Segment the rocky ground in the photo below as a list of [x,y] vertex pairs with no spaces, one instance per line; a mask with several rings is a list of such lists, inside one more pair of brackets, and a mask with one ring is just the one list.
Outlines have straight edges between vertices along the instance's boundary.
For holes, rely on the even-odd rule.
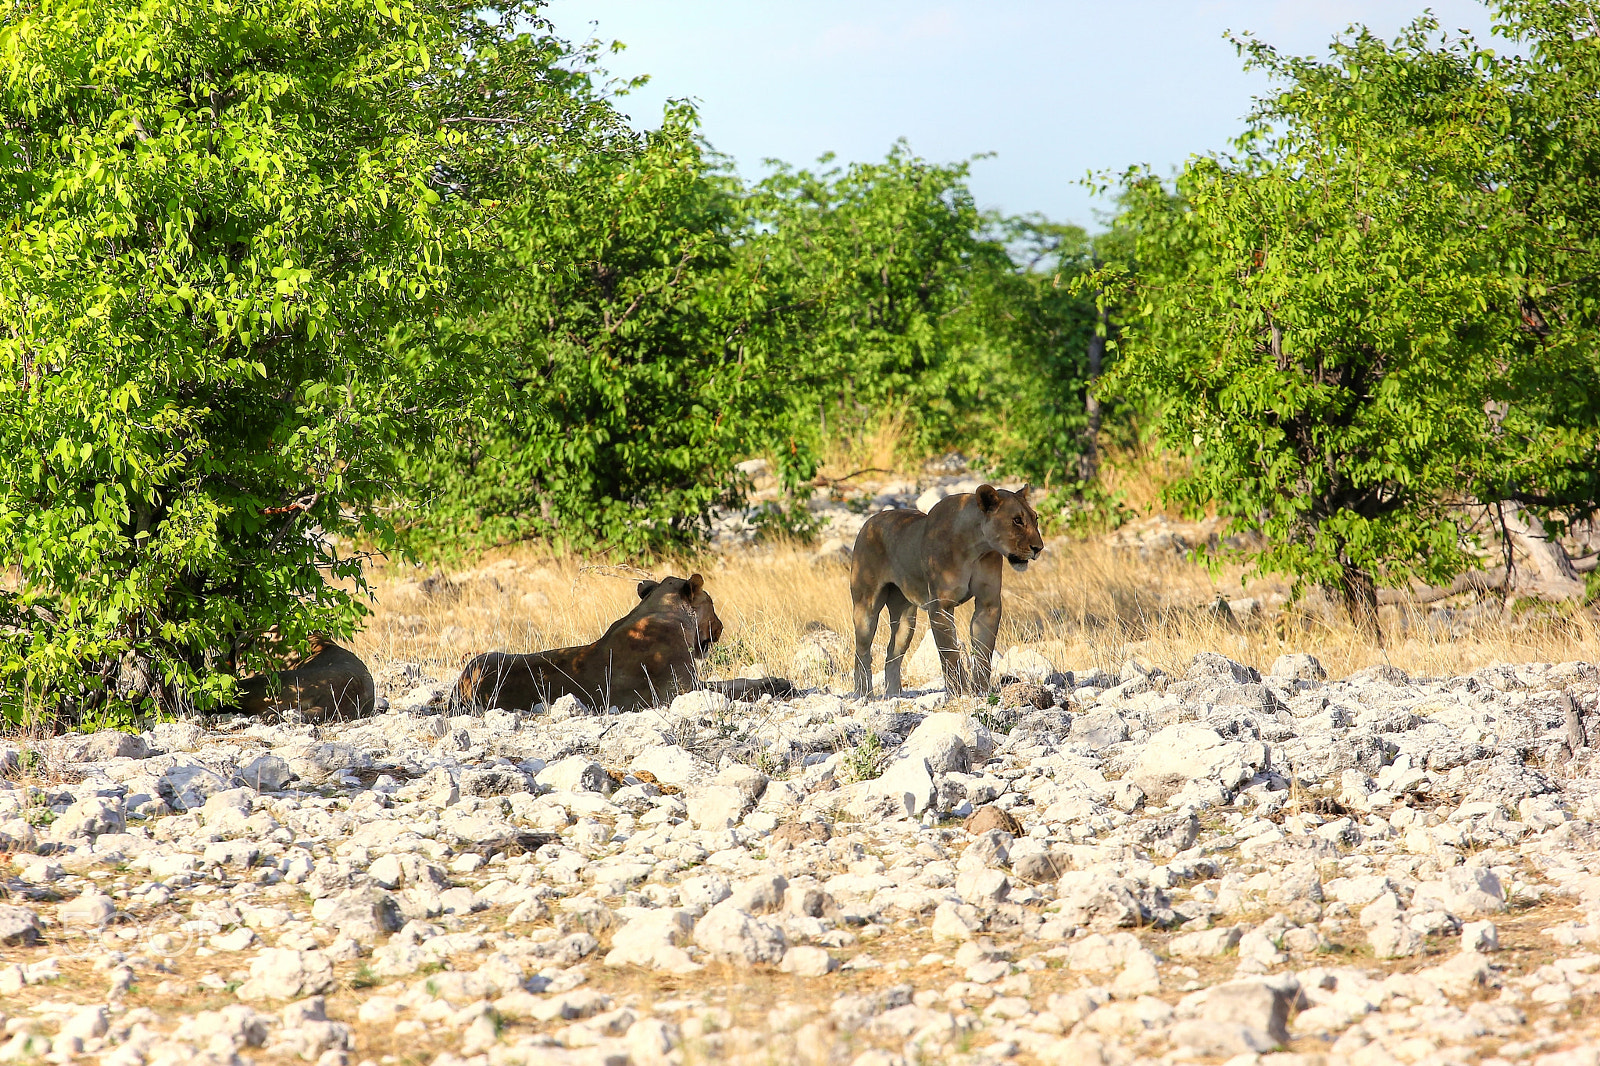
[[[320,1063],[550,1064],[1039,1062],[1422,1063],[1495,1062],[1593,1066],[1600,1050],[1600,781],[1589,756],[1600,674],[1592,664],[1498,667],[1451,679],[1410,678],[1387,667],[1328,682],[1310,656],[1284,656],[1266,677],[1218,655],[1200,655],[1181,678],[1128,662],[1119,675],[1068,673],[1023,648],[1007,656],[1003,698],[952,701],[936,690],[908,699],[859,701],[817,689],[792,701],[737,704],[699,692],[642,714],[591,714],[567,700],[544,713],[448,717],[439,684],[402,665],[383,671],[391,708],[350,724],[175,723],[139,736],[109,733],[1,747],[0,1059],[132,1066],[298,1059]],[[821,663],[841,650],[822,634],[809,653]]]

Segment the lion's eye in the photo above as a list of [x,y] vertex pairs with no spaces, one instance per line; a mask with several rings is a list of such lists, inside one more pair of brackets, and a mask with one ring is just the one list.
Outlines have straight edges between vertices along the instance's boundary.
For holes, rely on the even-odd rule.
[[1024,519],[1019,515],[1014,518],[1014,524],[1020,526],[1024,525]]

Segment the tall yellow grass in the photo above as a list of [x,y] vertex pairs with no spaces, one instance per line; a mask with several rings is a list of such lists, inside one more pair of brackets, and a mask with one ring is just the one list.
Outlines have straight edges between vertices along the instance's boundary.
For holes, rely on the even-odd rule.
[[[1318,598],[1242,621],[1214,607],[1219,596],[1281,599],[1287,587],[1269,582],[1242,583],[1237,567],[1214,578],[1204,567],[1174,555],[1148,560],[1102,541],[1053,540],[1043,558],[1023,576],[1007,571],[1000,648],[1034,646],[1061,669],[1103,668],[1115,672],[1130,656],[1179,674],[1197,651],[1217,651],[1265,671],[1285,651],[1316,654],[1334,677],[1383,662],[1427,677],[1456,675],[1498,662],[1600,660],[1600,634],[1591,611],[1505,613],[1492,606],[1473,620],[1446,625],[1425,609],[1384,608],[1388,647],[1379,647]],[[711,666],[729,676],[757,663],[785,675],[809,625],[820,623],[850,639],[848,571],[836,563],[816,565],[803,547],[781,545],[726,556],[704,555],[645,571],[525,550],[436,578],[428,588],[426,571],[396,568],[377,573],[375,611],[354,649],[376,667],[392,661],[415,661],[434,677],[447,678],[472,654],[490,649],[525,651],[590,642],[637,601],[635,586],[642,577],[701,572],[727,630]],[[849,683],[847,660],[832,681],[843,690]],[[880,627],[875,663],[880,668],[887,625]],[[963,633],[971,606],[960,611]],[[919,618],[919,641],[928,623]]]

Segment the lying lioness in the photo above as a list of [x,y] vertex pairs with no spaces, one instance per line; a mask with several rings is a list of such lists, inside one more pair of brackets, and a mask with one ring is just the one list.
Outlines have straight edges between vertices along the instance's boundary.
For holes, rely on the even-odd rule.
[[[1014,493],[985,484],[974,493],[955,494],[940,501],[926,514],[914,509],[885,510],[870,517],[858,535],[852,560],[851,588],[856,642],[855,689],[862,696],[872,693],[871,647],[881,611],[887,605],[891,622],[885,674],[886,693],[892,697],[901,691],[901,663],[913,640],[917,606],[928,611],[948,693],[987,692],[990,680],[990,661],[1001,615],[1002,559],[1020,573],[1044,550],[1035,514],[1028,501],[1029,485]],[[955,629],[954,608],[976,597],[971,629],[973,672],[970,691]]]
[[795,686],[781,678],[742,679],[699,683],[694,660],[705,656],[724,628],[697,572],[687,580],[673,577],[638,584],[640,603],[593,644],[526,654],[493,652],[477,656],[467,664],[452,694],[452,706],[473,709],[497,708],[524,711],[571,693],[590,708],[632,710],[669,700],[675,695],[695,687],[716,690],[736,699],[749,699],[768,693],[781,698],[792,694]]

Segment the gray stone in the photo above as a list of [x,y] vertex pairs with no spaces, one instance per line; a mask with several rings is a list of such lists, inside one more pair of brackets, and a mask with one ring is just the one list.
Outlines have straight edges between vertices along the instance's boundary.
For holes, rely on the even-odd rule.
[[116,731],[102,731],[87,735],[70,735],[61,740],[63,756],[70,762],[96,762],[119,758],[143,759],[149,756],[149,748],[142,736]]
[[921,733],[914,731],[901,749],[909,759],[922,759],[930,773],[968,773],[971,769],[971,755],[960,735],[945,732]]
[[1184,933],[1173,937],[1167,944],[1167,952],[1175,957],[1217,957],[1237,946],[1244,930],[1236,925]]
[[459,776],[458,787],[460,795],[482,797],[508,795],[528,792],[530,788],[528,777],[515,767],[496,766],[466,770]]
[[1298,653],[1290,653],[1279,656],[1274,662],[1270,672],[1273,677],[1291,680],[1314,681],[1325,681],[1327,677],[1326,671],[1318,659],[1310,654]]
[[1111,710],[1097,710],[1074,717],[1068,737],[1069,742],[1082,744],[1096,750],[1127,741],[1129,737],[1129,728],[1125,718]]
[[261,792],[277,792],[286,788],[295,776],[287,761],[277,755],[267,754],[258,757],[241,767],[238,776],[247,786]]
[[1471,952],[1491,952],[1499,950],[1497,928],[1492,921],[1483,920],[1463,924],[1461,934],[1461,950]]
[[1471,917],[1503,911],[1506,907],[1503,889],[1498,877],[1493,871],[1482,867],[1449,867],[1442,872],[1439,880],[1419,884],[1413,894],[1412,909],[1420,911],[1435,906],[1458,918]]
[[1368,938],[1374,957],[1381,959],[1408,957],[1420,953],[1423,948],[1423,938],[1407,924],[1397,919],[1376,922],[1369,931]]
[[719,772],[712,781],[713,785],[734,787],[743,795],[745,809],[753,808],[760,800],[768,785],[768,777],[753,767],[740,763],[731,763]]
[[42,928],[39,918],[33,911],[23,907],[11,905],[0,905],[0,945],[11,946],[27,946],[35,943]]
[[962,901],[980,907],[991,907],[1005,899],[1011,887],[1009,879],[1003,872],[990,868],[964,870],[956,879],[955,888]]
[[697,913],[701,913],[729,898],[732,893],[730,879],[724,874],[716,871],[699,876],[687,878],[678,885],[678,896],[684,907],[692,909]]
[[1185,675],[1185,680],[1215,680],[1242,684],[1257,683],[1261,681],[1260,674],[1252,668],[1216,653],[1202,652],[1194,656]]
[[1200,827],[1197,815],[1192,810],[1175,814],[1146,819],[1135,824],[1127,830],[1131,838],[1160,857],[1168,858],[1191,847],[1197,839]]
[[94,928],[102,927],[115,915],[117,908],[111,897],[103,893],[95,885],[90,888],[71,901],[62,904],[57,911],[57,915],[64,924]]
[[1117,783],[1111,798],[1111,805],[1115,808],[1130,814],[1144,805],[1147,798],[1143,790],[1131,781],[1123,780]]
[[282,752],[292,772],[298,777],[308,782],[319,784],[336,780],[347,771],[370,766],[370,760],[365,751],[350,743],[330,742],[298,745],[284,748]]
[[352,889],[316,900],[312,909],[313,917],[324,925],[361,942],[371,944],[384,935],[399,929],[402,924],[398,903],[390,893],[380,888],[365,887]]
[[975,764],[987,760],[995,749],[995,741],[989,729],[974,715],[957,712],[942,711],[928,715],[905,740],[907,751],[921,751],[934,746],[934,737],[942,734],[958,737],[966,747],[970,761]]
[[1216,985],[1204,992],[1198,1015],[1214,1025],[1237,1024],[1264,1035],[1269,1047],[1288,1043],[1287,1019],[1295,998],[1296,986],[1279,981],[1243,980]]
[[51,836],[60,841],[83,838],[91,839],[105,833],[121,833],[125,831],[125,817],[121,801],[97,797],[87,797],[72,804],[51,826]]

